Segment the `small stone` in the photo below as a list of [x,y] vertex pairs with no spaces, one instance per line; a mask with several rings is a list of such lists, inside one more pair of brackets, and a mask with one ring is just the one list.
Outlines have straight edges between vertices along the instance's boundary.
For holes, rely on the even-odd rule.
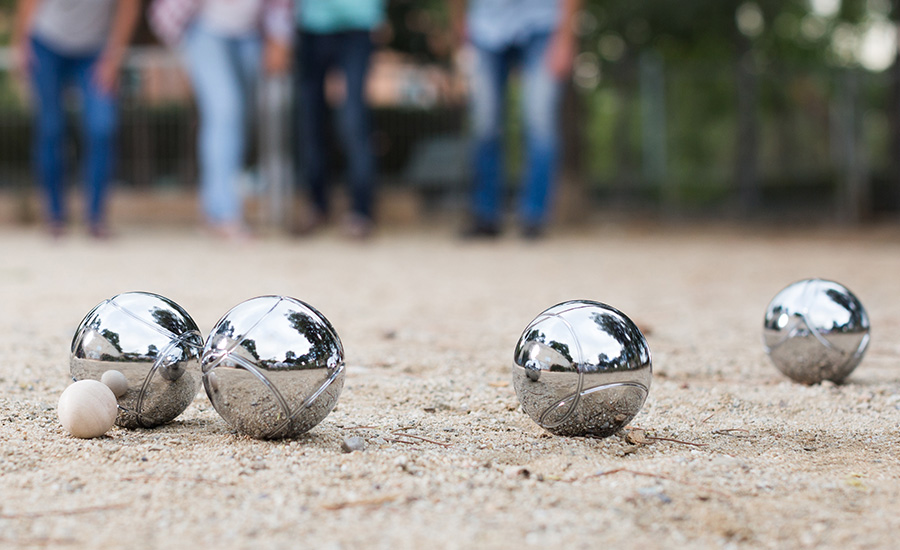
[[361,451],[365,450],[366,446],[366,441],[362,438],[358,436],[351,436],[343,439],[341,444],[341,448],[342,452],[346,453],[350,453],[356,451]]
[[646,443],[646,438],[644,430],[636,428],[629,431],[628,432],[625,438],[626,442],[635,445],[641,445]]

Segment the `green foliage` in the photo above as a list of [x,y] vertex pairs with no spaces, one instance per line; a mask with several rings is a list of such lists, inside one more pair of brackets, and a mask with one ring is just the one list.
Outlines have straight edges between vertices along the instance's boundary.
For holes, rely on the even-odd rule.
[[[679,199],[701,203],[719,200],[733,190],[735,173],[747,167],[737,166],[741,132],[754,131],[758,145],[754,163],[764,184],[832,185],[844,159],[834,154],[836,145],[847,139],[846,130],[836,126],[836,115],[849,99],[841,84],[848,70],[859,70],[859,61],[848,55],[839,42],[857,38],[874,18],[900,17],[896,1],[842,0],[836,13],[815,13],[809,0],[716,0],[621,2],[606,0],[585,0],[585,14],[580,24],[583,58],[596,63],[599,80],[579,81],[586,110],[586,175],[595,185],[632,188],[650,183],[641,172],[648,143],[642,143],[641,132],[647,130],[640,98],[653,83],[640,80],[641,60],[649,54],[663,61],[664,83],[652,92],[664,102],[664,120],[651,131],[665,132],[666,184],[677,190]],[[875,171],[889,163],[887,152],[891,131],[887,115],[890,99],[886,74],[867,74],[860,86],[860,137]],[[743,126],[738,108],[738,73],[754,88],[750,116],[754,127]]]
[[452,40],[446,6],[447,0],[390,0],[387,5],[388,34],[386,44],[391,49],[405,53],[420,61],[431,62],[447,62],[452,54]]
[[13,28],[16,0],[0,0],[0,45],[5,46],[9,44]]
[[832,17],[822,18],[812,12],[808,0],[716,0],[623,2],[608,0],[586,0],[586,9],[594,19],[593,30],[584,37],[588,49],[602,49],[601,40],[610,36],[617,36],[626,47],[626,55],[634,55],[642,50],[653,49],[669,60],[726,59],[733,58],[741,42],[748,41],[755,52],[767,58],[794,61],[829,61],[829,44],[835,28],[841,23],[858,24],[866,18],[866,0],[843,0],[839,11]]

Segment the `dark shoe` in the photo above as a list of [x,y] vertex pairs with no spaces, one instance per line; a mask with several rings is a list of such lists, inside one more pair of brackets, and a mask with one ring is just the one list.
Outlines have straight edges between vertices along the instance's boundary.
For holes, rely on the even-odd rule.
[[374,228],[374,224],[372,219],[360,214],[350,213],[343,222],[342,230],[345,237],[355,240],[364,240],[368,238],[372,235]]
[[481,239],[491,239],[499,237],[501,232],[499,225],[489,222],[472,222],[463,229],[460,234],[460,238],[468,240]]
[[526,240],[533,241],[540,239],[544,236],[545,229],[542,225],[538,224],[525,224],[521,229],[521,237]]
[[49,235],[51,239],[56,240],[60,239],[65,236],[66,230],[66,226],[64,222],[60,221],[52,221],[48,223],[47,230]]
[[89,235],[94,239],[102,241],[108,240],[112,238],[112,233],[107,225],[101,222],[90,224],[88,231]]
[[300,237],[309,236],[316,232],[326,225],[327,220],[325,215],[317,210],[309,209],[301,215],[297,217],[291,225],[289,229],[292,235]]

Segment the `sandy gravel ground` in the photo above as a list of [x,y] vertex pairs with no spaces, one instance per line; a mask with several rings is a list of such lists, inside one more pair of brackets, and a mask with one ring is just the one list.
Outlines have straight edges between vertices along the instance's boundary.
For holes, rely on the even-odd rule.
[[[510,235],[494,243],[463,244],[455,240],[449,225],[385,231],[368,244],[349,243],[331,232],[303,242],[273,237],[242,246],[226,245],[188,230],[127,228],[113,242],[97,244],[76,235],[53,244],[35,230],[3,228],[0,239],[0,547],[101,548],[686,548],[896,548],[900,519],[900,230],[894,226],[842,232],[799,228],[786,237],[771,229],[710,226],[673,227],[599,223],[589,228],[556,233],[538,244],[524,243]],[[154,430],[113,429],[103,438],[81,441],[65,434],[56,417],[56,401],[68,382],[68,348],[75,327],[89,309],[107,297],[129,290],[148,290],[168,296],[186,308],[205,332],[234,304],[260,294],[287,294],[314,304],[334,323],[345,345],[349,373],[337,409],[307,435],[291,441],[257,441],[233,433],[201,393],[177,421]],[[653,355],[654,379],[647,403],[625,432],[603,440],[549,436],[520,411],[509,377],[513,347],[524,326],[545,307],[575,297],[604,301],[624,311],[646,331]],[[810,276],[836,279],[851,288],[868,307],[874,336],[865,360],[845,385],[800,386],[785,379],[768,363],[759,339],[765,304],[787,283]],[[356,434],[368,443],[363,452],[342,453],[340,442]]]

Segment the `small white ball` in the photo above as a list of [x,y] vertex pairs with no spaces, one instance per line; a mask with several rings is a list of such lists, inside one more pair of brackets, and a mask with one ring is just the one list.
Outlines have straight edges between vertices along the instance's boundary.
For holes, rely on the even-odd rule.
[[128,390],[128,381],[124,374],[117,370],[107,370],[101,376],[100,381],[109,387],[117,398],[122,397]]
[[95,380],[80,380],[67,387],[60,396],[57,410],[59,419],[64,428],[72,435],[79,438],[89,438],[98,437],[106,433],[114,424],[117,413],[117,401],[113,392],[107,385]]

